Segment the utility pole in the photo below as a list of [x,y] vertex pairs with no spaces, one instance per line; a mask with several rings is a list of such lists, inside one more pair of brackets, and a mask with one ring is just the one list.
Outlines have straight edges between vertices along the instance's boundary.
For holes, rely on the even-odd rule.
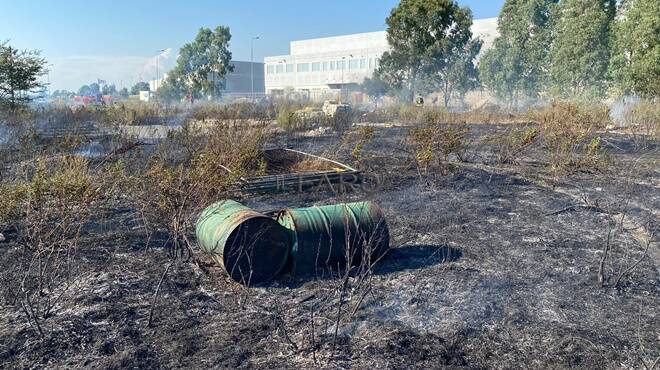
[[251,73],[251,97],[254,101],[254,85],[253,62],[253,49],[254,40],[257,40],[261,38],[259,36],[255,36],[251,38],[251,57],[250,61]]

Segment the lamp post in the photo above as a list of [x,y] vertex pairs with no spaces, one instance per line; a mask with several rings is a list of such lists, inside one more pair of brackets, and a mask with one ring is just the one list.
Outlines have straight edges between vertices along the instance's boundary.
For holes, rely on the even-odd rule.
[[250,63],[251,69],[251,98],[254,99],[254,83],[253,64],[253,50],[254,40],[257,40],[261,38],[259,36],[255,36],[251,38],[251,60],[250,58],[251,65]]
[[346,57],[344,55],[342,58],[341,69],[342,73],[341,74],[341,80],[340,97],[339,101],[340,105],[342,103],[344,87],[344,75],[345,61]]
[[[346,64],[345,62],[346,56],[342,57],[342,63],[341,67],[342,73],[342,77],[340,93],[340,103],[342,103],[342,101],[344,90],[344,69],[346,68]],[[353,58],[353,54],[349,54],[349,58]]]
[[159,80],[159,58],[161,54],[162,53],[166,50],[164,49],[162,49],[157,51],[158,53],[156,57],[156,79],[154,87],[156,92],[158,90]]
[[48,97],[49,100],[50,98],[51,91],[50,86],[50,67],[54,66],[54,64],[50,63],[47,66],[47,83],[46,94]]

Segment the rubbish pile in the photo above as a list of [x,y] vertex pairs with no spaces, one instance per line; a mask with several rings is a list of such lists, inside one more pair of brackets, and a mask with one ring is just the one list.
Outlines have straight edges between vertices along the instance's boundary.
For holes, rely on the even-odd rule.
[[221,265],[232,279],[246,285],[252,285],[267,282],[281,275],[308,276],[332,270],[361,265],[369,268],[386,254],[389,248],[389,230],[383,212],[375,202],[363,202],[281,210],[269,217],[232,200],[223,200],[210,206],[201,214],[196,226],[196,235],[202,249]]

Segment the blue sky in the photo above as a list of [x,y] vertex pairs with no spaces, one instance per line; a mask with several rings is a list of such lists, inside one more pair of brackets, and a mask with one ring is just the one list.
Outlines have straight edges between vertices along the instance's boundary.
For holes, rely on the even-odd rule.
[[[169,1],[142,0],[138,1],[118,0],[109,1],[55,0],[48,1],[28,0],[0,0],[0,40],[9,40],[12,45],[19,48],[40,49],[51,64],[50,80],[53,89],[76,89],[81,85],[101,78],[117,84],[130,85],[141,79],[155,78],[156,58],[161,71],[172,67],[179,47],[193,38],[200,27],[229,26],[232,34],[231,50],[235,60],[250,60],[250,38],[257,34],[261,39],[255,42],[255,61],[262,60],[264,56],[286,54],[291,40],[373,31],[385,30],[385,19],[398,0],[339,0],[323,1],[279,0],[275,1],[257,0],[232,1],[228,0]],[[461,5],[470,7],[477,18],[497,17],[504,0],[458,0]],[[158,50],[169,49],[157,58]]]

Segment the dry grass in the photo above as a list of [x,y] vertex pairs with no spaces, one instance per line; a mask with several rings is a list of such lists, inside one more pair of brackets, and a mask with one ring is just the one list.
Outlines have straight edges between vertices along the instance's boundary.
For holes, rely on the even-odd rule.
[[13,230],[21,249],[14,257],[15,263],[10,270],[0,272],[2,284],[2,296],[4,303],[17,306],[24,312],[28,322],[43,338],[48,329],[44,323],[58,303],[69,296],[79,275],[80,263],[77,257],[79,247],[88,247],[82,244],[84,229],[94,218],[100,204],[116,196],[122,172],[121,165],[92,166],[84,157],[63,154],[52,157],[38,156],[29,161],[24,162],[15,170],[13,179],[0,184],[0,228]]
[[506,111],[497,106],[484,106],[477,109],[461,112],[451,112],[443,108],[426,106],[422,107],[407,105],[396,105],[382,108],[371,112],[358,112],[356,116],[359,122],[372,123],[381,123],[392,122],[408,124],[418,124],[430,121],[446,123],[480,124],[491,123],[517,123],[526,122],[527,118],[523,113]]

